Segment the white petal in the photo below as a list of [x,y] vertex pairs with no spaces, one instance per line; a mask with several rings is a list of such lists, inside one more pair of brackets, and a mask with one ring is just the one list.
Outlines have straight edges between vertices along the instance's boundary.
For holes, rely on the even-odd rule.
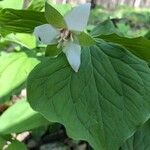
[[75,72],[78,72],[81,62],[81,46],[72,42],[68,42],[64,48],[63,51],[66,55],[68,61],[71,66]]
[[35,28],[34,30],[34,34],[38,40],[45,44],[48,44],[46,45],[50,44],[55,43],[53,42],[57,39],[55,38],[61,33],[59,31],[49,24],[43,24],[45,25],[41,25]]
[[79,6],[74,8],[69,12],[65,15],[65,18],[64,16],[67,25],[70,30],[77,31],[83,31],[86,27],[88,22],[90,11],[91,4],[90,3],[86,3],[86,4],[79,5]]

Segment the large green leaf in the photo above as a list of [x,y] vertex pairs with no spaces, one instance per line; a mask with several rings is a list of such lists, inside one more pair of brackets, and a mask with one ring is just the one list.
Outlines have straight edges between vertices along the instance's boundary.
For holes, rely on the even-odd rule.
[[137,131],[133,136],[126,141],[120,149],[121,150],[150,150],[150,120],[147,122],[141,127]]
[[0,117],[0,134],[5,134],[18,133],[33,129],[38,127],[48,125],[48,121],[38,113],[32,110],[32,109],[29,104],[26,100],[20,100],[20,101],[16,103],[7,109]]
[[2,101],[7,100],[8,96],[10,96],[13,94],[14,94],[23,87],[27,77],[30,72],[34,67],[36,65],[40,62],[39,61],[36,57],[35,55],[30,52],[24,53],[26,52],[15,52],[17,53],[13,52],[15,53],[5,54],[5,53],[0,56],[0,93],[0,102],[4,102]]
[[0,1],[0,8],[9,8],[18,9],[22,9],[23,7],[24,0],[2,0],[4,1]]
[[81,139],[89,142],[95,150],[117,150],[122,143],[130,136],[134,133],[137,127],[145,122],[150,116],[150,70],[147,64],[120,46],[103,42],[101,42],[96,45],[91,47],[82,48],[81,66],[78,73],[75,73],[71,68],[63,54],[55,59],[49,59],[37,65],[29,76],[27,84],[27,93],[29,102],[32,108],[39,112],[50,121],[54,122],[58,122],[62,124],[66,127],[69,136],[75,139]]
[[115,34],[105,35],[100,35],[99,38],[101,38],[105,40],[105,41],[117,43],[122,45],[134,54],[139,57],[149,62],[150,62],[150,40],[147,39],[143,37],[133,38],[129,38],[120,36],[114,33]]
[[32,33],[35,27],[43,24],[46,23],[45,17],[43,12],[39,12],[26,10],[20,10],[8,9],[4,9],[0,11],[0,29],[1,27],[0,33],[8,33],[12,32],[27,33]]

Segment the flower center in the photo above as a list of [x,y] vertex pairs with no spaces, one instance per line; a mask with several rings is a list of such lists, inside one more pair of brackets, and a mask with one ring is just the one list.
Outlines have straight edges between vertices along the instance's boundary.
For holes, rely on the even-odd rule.
[[61,32],[60,36],[60,40],[61,38],[64,42],[65,41],[69,40],[72,34],[71,31],[70,31],[67,29],[63,29],[59,32]]
[[73,42],[72,32],[70,30],[63,28],[65,29],[61,29],[60,32],[60,34],[58,42],[58,47],[63,47],[67,41],[72,40]]

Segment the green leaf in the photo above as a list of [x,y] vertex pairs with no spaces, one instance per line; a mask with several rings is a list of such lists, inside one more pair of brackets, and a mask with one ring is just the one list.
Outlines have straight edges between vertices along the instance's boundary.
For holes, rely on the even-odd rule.
[[20,10],[8,9],[4,9],[0,11],[0,29],[1,27],[0,33],[9,33],[13,32],[22,33],[32,33],[35,27],[46,23],[45,17],[43,12],[38,12],[26,10]]
[[5,40],[11,42],[18,44],[29,49],[32,49],[36,47],[36,40],[35,36],[34,36],[30,34],[22,33],[19,33],[15,34],[10,34],[5,37]]
[[41,126],[45,126],[48,125],[49,122],[43,117],[38,113],[32,110],[32,109],[29,104],[26,100],[20,100],[20,101],[16,103],[7,109],[0,117],[0,134],[5,134],[18,133],[33,129]]
[[83,46],[90,46],[96,44],[95,40],[88,34],[84,32],[81,32],[81,33],[77,35],[77,40],[78,40],[80,45]]
[[28,10],[40,11],[44,9],[45,4],[45,0],[32,0],[29,5],[28,8]]
[[92,30],[90,34],[94,37],[97,37],[101,35],[106,35],[114,33],[118,32],[117,31],[115,27],[110,19],[107,20],[99,24]]
[[150,70],[146,62],[138,58],[120,46],[113,44],[109,44],[105,42],[101,42],[94,46],[82,48],[82,52],[81,65],[78,73],[75,73],[71,68],[63,54],[54,59],[49,59],[37,65],[30,74],[27,83],[27,91],[28,100],[32,108],[40,113],[51,122],[57,122],[63,124],[66,128],[68,134],[71,138],[85,140],[89,142],[95,150],[117,150],[125,140],[133,134],[137,128],[139,126],[149,119],[150,115],[150,103],[149,99],[150,95]]
[[46,49],[45,56],[55,57],[56,56],[60,54],[61,50],[61,49],[56,46],[58,45],[48,45]]
[[150,148],[150,119],[149,121],[145,123],[142,127],[139,128],[133,136],[126,141],[120,149],[121,150],[149,150]]
[[119,44],[123,46],[137,56],[149,62],[150,62],[150,54],[149,50],[150,48],[150,44],[149,40],[143,37],[131,38],[123,37],[119,31],[115,28],[111,20],[107,20],[102,23],[101,23],[96,27],[94,29],[91,33],[92,36],[96,38],[100,38],[103,39],[108,42],[113,42]]
[[100,35],[99,38],[101,38],[105,40],[105,41],[112,42],[122,45],[127,49],[137,56],[149,62],[150,62],[150,40],[147,39],[143,37],[133,38],[129,38],[120,36],[114,33],[115,34],[105,35]]
[[27,150],[27,148],[25,144],[16,140],[14,141],[8,146],[7,150]]
[[63,28],[66,27],[66,22],[65,24],[64,18],[52,5],[47,2],[45,4],[45,16],[47,20],[47,22],[55,27],[59,28]]
[[23,7],[24,0],[2,0],[4,1],[0,1],[0,8],[9,8],[18,9],[22,9]]
[[26,53],[24,52],[13,53],[7,54],[2,54],[0,57],[0,86],[0,102],[2,102],[9,99],[7,99],[8,97],[12,95],[19,91],[22,87],[23,88],[27,77],[30,72],[39,62],[38,58],[33,54],[30,52],[26,51]]

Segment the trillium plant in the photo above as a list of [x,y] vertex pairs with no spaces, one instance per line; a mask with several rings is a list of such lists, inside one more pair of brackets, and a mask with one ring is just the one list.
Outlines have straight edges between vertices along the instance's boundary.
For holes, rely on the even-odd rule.
[[[150,69],[148,64],[150,64],[150,39],[143,37],[129,38],[120,33],[120,28],[116,28],[110,19],[104,21],[96,26],[92,23],[102,20],[101,15],[93,18],[89,21],[90,10],[91,4],[87,3],[73,8],[70,4],[62,5],[54,5],[48,0],[32,0],[27,9],[22,9],[24,0],[15,0],[6,6],[10,0],[0,1],[0,34],[2,35],[0,39],[0,150],[6,146],[10,149],[21,150],[27,149],[25,144],[17,141],[19,133],[30,133],[28,136],[32,135],[39,139],[52,134],[61,130],[63,124],[65,137],[78,141],[82,140],[87,142],[95,150],[150,150]],[[86,28],[88,21],[93,28],[86,32]],[[44,145],[38,144],[34,149],[39,149]],[[121,23],[117,21],[117,26]],[[64,147],[64,143],[59,144]],[[106,16],[109,16],[107,11]],[[43,53],[43,46],[45,51]],[[55,128],[56,130],[49,130]],[[98,19],[93,21],[94,18]]]
[[[78,72],[81,62],[81,47],[80,42],[78,38],[82,33],[85,29],[87,25],[89,17],[91,4],[89,3],[83,4],[76,7],[72,9],[64,15],[63,19],[64,21],[62,25],[56,24],[54,24],[50,21],[56,16],[48,16],[53,11],[50,12],[48,11],[53,9],[51,5],[47,2],[46,5],[45,10],[45,14],[46,18],[49,23],[50,24],[45,24],[38,26],[34,29],[34,33],[37,39],[43,43],[44,44],[48,45],[48,47],[49,49],[51,45],[53,45],[57,44],[57,49],[61,49],[64,54],[65,52],[65,54],[70,65],[75,72]],[[59,19],[58,22],[60,21]]]

